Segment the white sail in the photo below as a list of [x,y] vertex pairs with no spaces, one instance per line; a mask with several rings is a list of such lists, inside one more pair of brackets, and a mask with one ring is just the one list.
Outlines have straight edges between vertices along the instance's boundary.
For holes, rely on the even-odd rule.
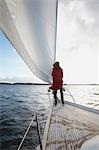
[[5,34],[17,51],[34,74],[44,81],[49,82],[51,81],[51,76],[52,64],[54,63],[55,57],[55,45],[56,41],[55,37],[56,23],[56,0],[0,0],[0,27],[4,34]]

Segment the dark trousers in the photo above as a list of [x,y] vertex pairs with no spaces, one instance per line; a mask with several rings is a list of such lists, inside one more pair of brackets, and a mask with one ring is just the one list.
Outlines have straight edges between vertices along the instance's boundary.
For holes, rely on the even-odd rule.
[[[63,89],[61,87],[60,91],[62,104],[64,104],[64,100],[63,93]],[[57,103],[57,91],[53,91],[55,102],[56,105]]]

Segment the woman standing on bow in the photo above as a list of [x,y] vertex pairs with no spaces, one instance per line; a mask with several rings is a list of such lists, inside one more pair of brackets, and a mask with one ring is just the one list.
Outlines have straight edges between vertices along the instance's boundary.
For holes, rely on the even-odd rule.
[[52,74],[53,82],[52,86],[49,88],[53,90],[54,97],[55,101],[55,105],[57,105],[57,90],[61,90],[60,91],[61,96],[62,104],[64,104],[63,91],[63,71],[59,64],[59,62],[55,62],[53,66]]

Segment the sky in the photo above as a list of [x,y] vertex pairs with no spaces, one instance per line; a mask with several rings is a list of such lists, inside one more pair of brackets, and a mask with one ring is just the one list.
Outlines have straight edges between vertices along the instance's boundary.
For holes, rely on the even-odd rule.
[[41,83],[43,82],[34,75],[33,74],[24,62],[17,52],[5,36],[1,31],[0,33],[0,81],[5,82],[31,82],[36,83],[37,81],[37,83],[41,82]]
[[[98,83],[99,85],[99,1],[97,0],[61,0],[60,2],[59,0],[58,14],[58,18],[57,39],[57,47],[56,60],[60,61],[60,64],[64,71],[64,83]],[[3,34],[4,33],[0,32],[0,81],[17,82],[39,82],[43,83],[43,81],[42,81],[35,76],[26,65],[13,47]]]

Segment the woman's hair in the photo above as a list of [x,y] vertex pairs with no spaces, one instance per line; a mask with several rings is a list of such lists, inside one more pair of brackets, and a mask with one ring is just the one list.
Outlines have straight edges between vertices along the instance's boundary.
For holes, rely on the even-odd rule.
[[59,62],[55,62],[53,66],[56,67],[60,67],[59,64]]

